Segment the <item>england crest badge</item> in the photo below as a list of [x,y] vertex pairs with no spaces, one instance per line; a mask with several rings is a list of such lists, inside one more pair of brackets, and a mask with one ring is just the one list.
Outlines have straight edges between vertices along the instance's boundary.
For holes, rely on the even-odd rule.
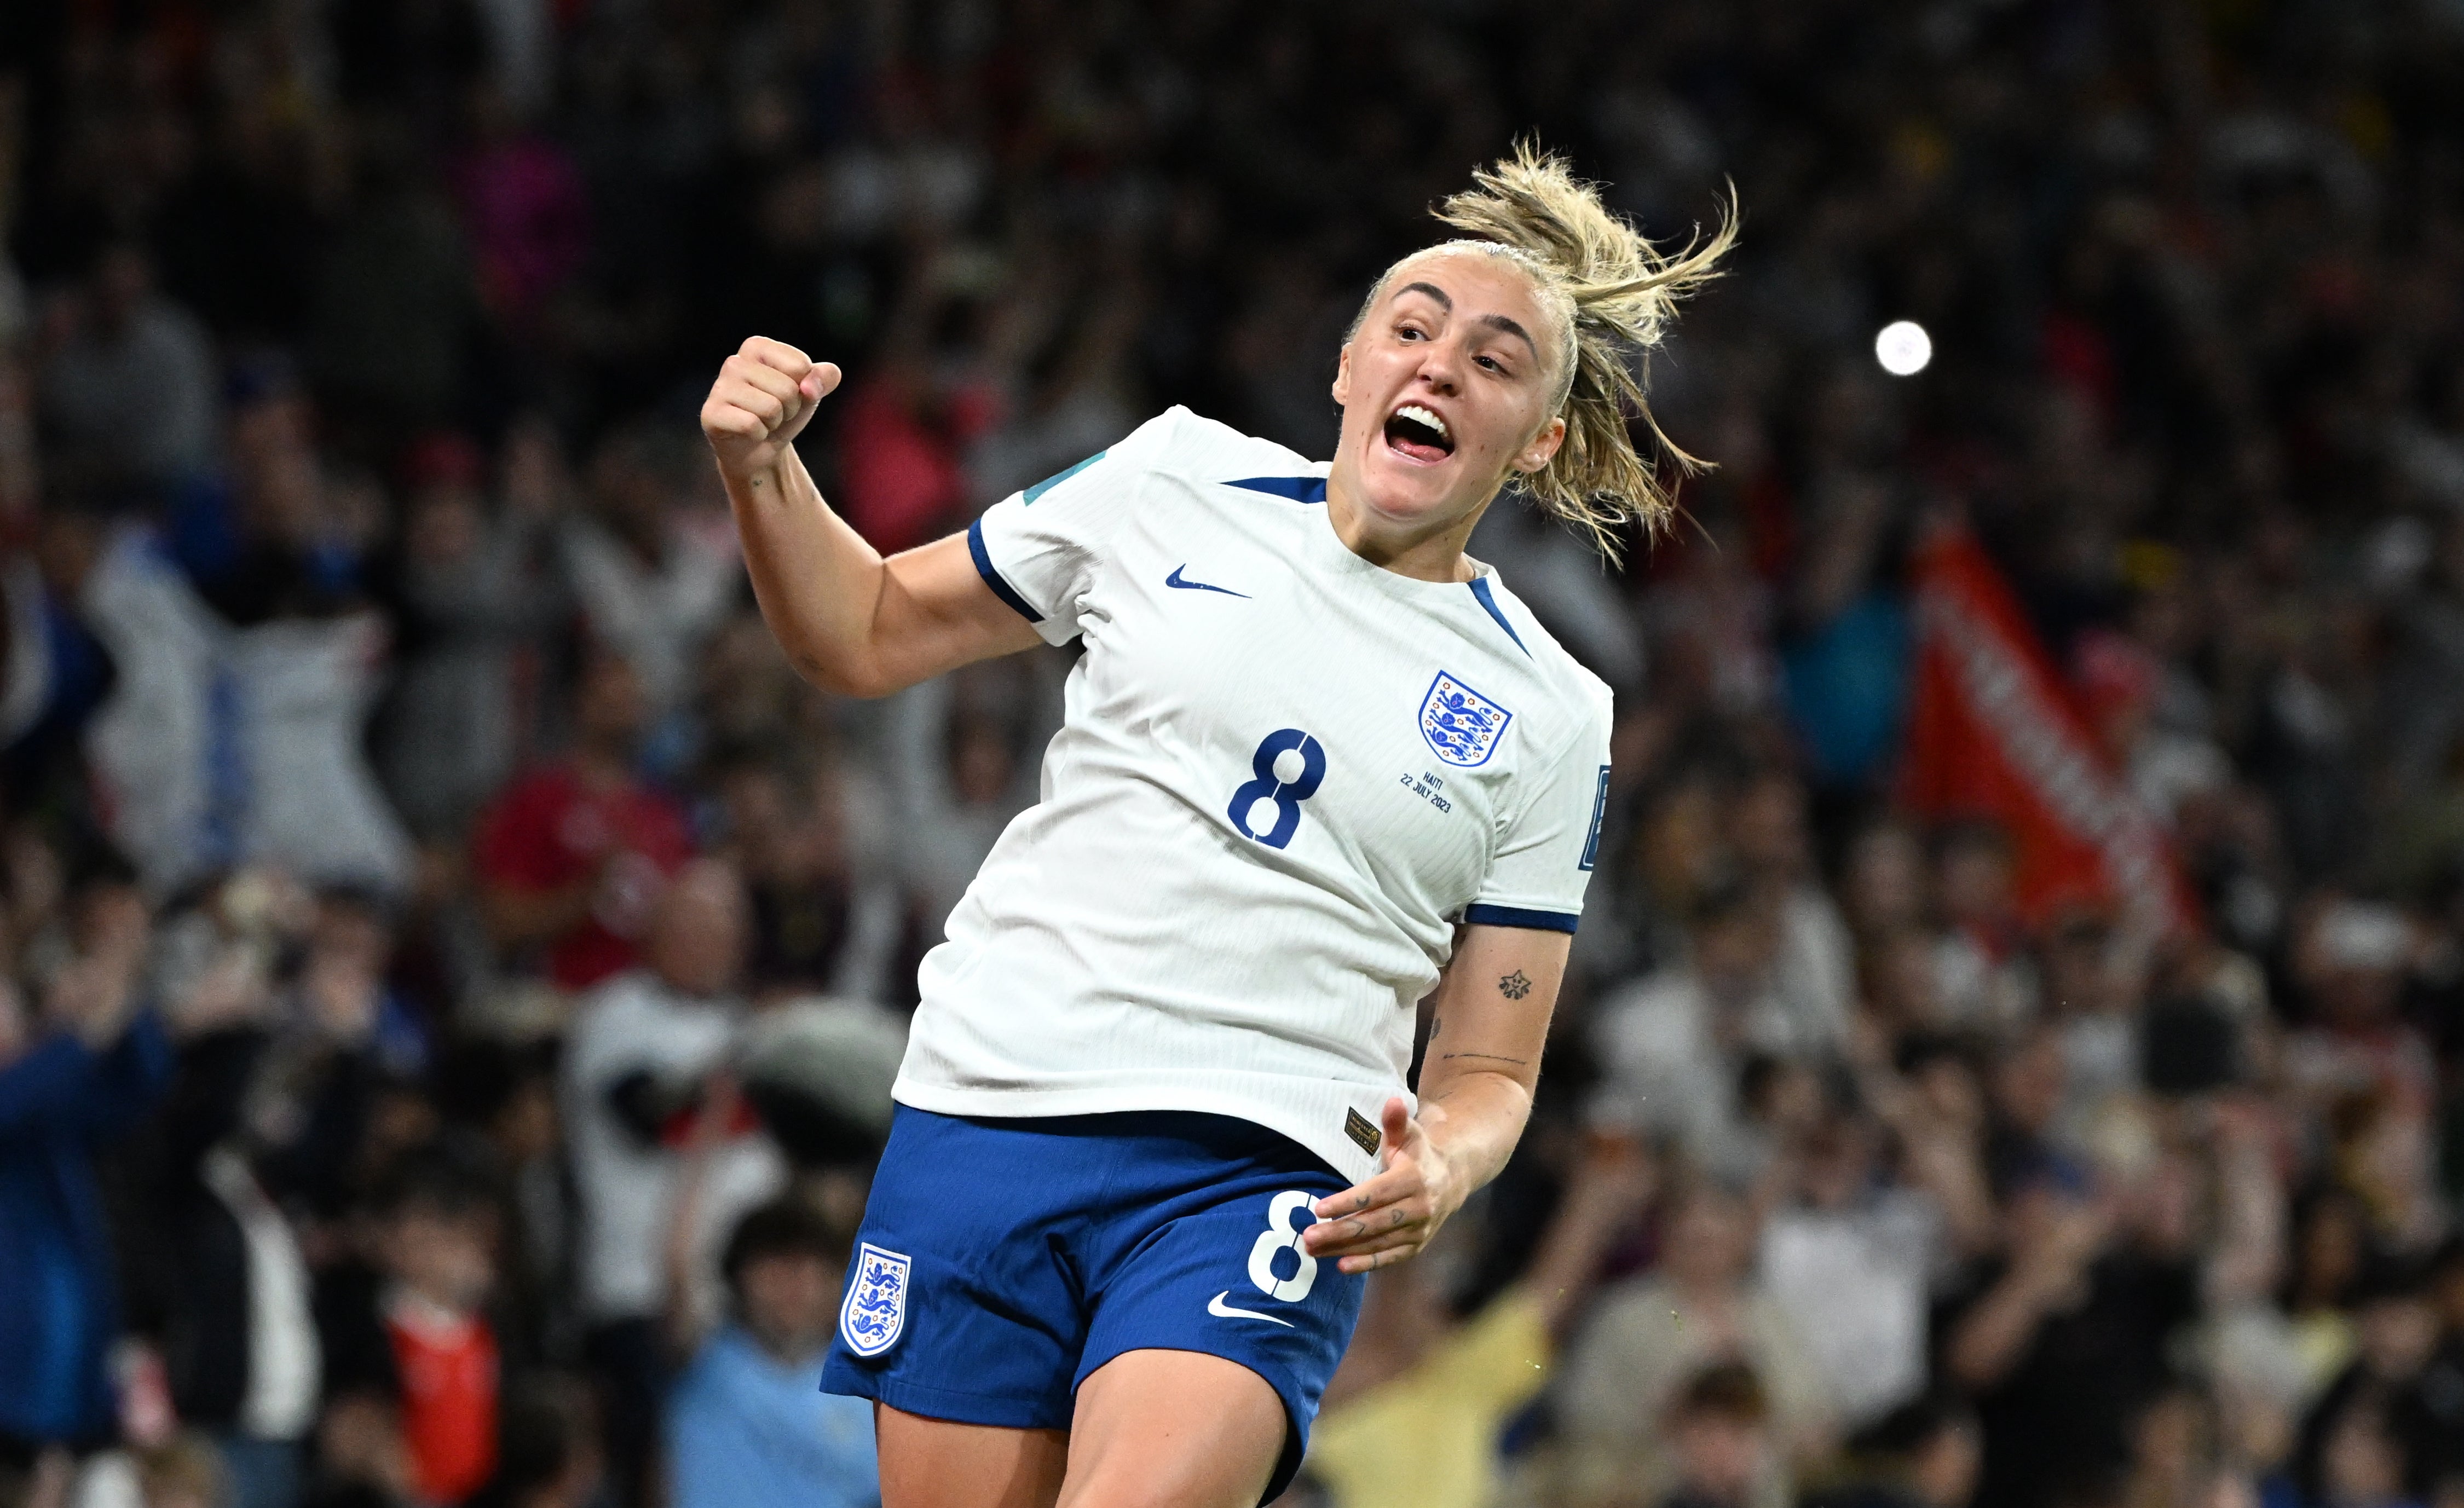
[[911,1267],[910,1257],[865,1243],[860,1246],[840,1316],[840,1335],[848,1348],[860,1357],[872,1358],[889,1350],[903,1333]]
[[1488,761],[1513,714],[1442,669],[1432,683],[1419,709],[1419,723],[1425,739],[1441,760],[1456,767],[1477,767]]

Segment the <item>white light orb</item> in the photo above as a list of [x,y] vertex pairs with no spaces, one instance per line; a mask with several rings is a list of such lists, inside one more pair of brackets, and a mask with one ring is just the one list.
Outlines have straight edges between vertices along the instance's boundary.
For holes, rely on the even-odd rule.
[[1915,321],[1903,319],[1887,324],[1877,335],[1874,347],[1876,360],[1886,372],[1896,377],[1909,377],[1921,372],[1929,364],[1932,354],[1932,342],[1926,331]]

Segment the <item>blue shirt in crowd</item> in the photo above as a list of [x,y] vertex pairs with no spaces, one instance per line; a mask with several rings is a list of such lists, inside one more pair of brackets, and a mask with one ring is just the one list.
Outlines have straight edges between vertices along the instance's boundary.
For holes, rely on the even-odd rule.
[[1907,610],[1897,599],[1875,590],[1856,601],[1828,623],[1784,647],[1785,702],[1818,786],[1855,785],[1877,773],[1897,751],[1909,679],[1911,638]]
[[705,1344],[677,1384],[669,1405],[668,1426],[672,1479],[672,1508],[874,1508],[879,1493],[870,1403],[819,1391],[824,1353],[792,1366],[772,1358],[740,1325],[729,1324]]
[[145,1014],[106,1052],[97,1053],[74,1036],[55,1037],[0,1068],[0,1435],[33,1441],[95,1442],[111,1430],[116,1410],[105,1363],[118,1327],[109,1238],[92,1163],[93,1147],[130,1126],[151,1106],[174,1066],[172,1047],[153,1016]]

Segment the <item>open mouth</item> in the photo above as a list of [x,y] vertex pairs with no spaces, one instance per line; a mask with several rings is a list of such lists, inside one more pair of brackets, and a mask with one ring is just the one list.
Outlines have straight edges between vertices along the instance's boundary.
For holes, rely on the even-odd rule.
[[1425,463],[1436,463],[1453,453],[1455,443],[1443,419],[1432,410],[1415,404],[1408,404],[1398,408],[1386,422],[1383,432],[1388,447],[1410,459]]

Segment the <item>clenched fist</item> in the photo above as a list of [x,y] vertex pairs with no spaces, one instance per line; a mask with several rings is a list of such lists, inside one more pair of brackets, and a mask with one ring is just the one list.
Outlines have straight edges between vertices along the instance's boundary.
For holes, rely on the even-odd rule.
[[755,336],[724,362],[701,411],[702,428],[725,474],[741,477],[759,472],[779,461],[810,418],[818,402],[835,388],[843,375],[834,363],[817,363],[800,350],[776,340]]

